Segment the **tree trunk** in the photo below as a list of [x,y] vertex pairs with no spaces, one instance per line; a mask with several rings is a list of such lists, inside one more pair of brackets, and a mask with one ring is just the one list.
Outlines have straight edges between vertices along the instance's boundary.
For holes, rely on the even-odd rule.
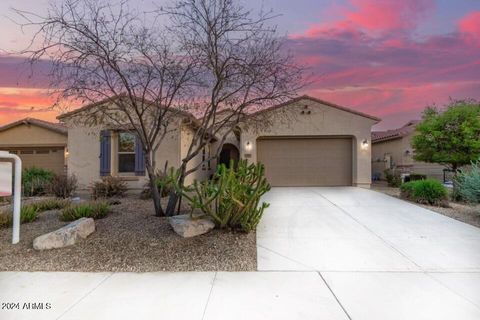
[[156,182],[156,178],[155,171],[154,167],[151,166],[148,160],[146,162],[146,167],[149,178],[150,187],[151,191],[151,195],[154,205],[155,212],[155,216],[162,217],[160,216],[165,216],[165,213],[161,205],[161,196],[157,187]]
[[[179,203],[180,195],[174,190],[169,194],[169,198],[166,210],[166,214],[167,216],[171,216],[175,215],[176,208],[178,201]],[[177,183],[179,187],[179,188],[183,188],[185,177],[186,168],[186,164],[182,164],[180,168],[180,172]]]

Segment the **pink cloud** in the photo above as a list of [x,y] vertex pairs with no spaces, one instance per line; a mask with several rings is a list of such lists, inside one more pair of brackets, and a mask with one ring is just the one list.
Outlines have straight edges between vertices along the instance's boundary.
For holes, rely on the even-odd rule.
[[434,8],[435,4],[433,0],[405,0],[399,1],[393,0],[389,1],[367,0],[350,0],[349,5],[340,9],[336,7],[335,11],[339,18],[335,21],[327,23],[320,23],[312,24],[304,33],[292,35],[292,38],[309,37],[315,37],[324,35],[329,33],[348,32],[353,36],[360,37],[362,32],[374,35],[381,35],[386,33],[410,31],[416,28],[420,20]]
[[457,30],[444,34],[416,37],[415,32],[422,17],[427,16],[434,7],[433,1],[394,1],[350,0],[350,7],[341,9],[337,20],[312,25],[304,32],[290,37],[289,45],[302,62],[307,61],[317,81],[308,89],[307,93],[375,115],[385,119],[379,126],[384,128],[398,126],[412,118],[419,118],[424,107],[436,103],[440,105],[448,102],[449,98],[473,98],[480,99],[480,66],[478,46],[480,38],[480,12],[473,12],[460,19]]
[[480,11],[476,11],[470,13],[461,19],[458,24],[459,31],[471,41],[475,42],[480,44]]

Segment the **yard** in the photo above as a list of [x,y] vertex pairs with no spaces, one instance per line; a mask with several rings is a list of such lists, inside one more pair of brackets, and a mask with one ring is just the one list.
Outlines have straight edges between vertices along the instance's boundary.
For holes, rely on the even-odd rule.
[[[446,216],[469,224],[480,228],[480,205],[474,206],[463,203],[459,203],[450,201],[449,203],[449,207],[434,206],[415,203],[418,205]],[[377,181],[371,185],[372,190],[378,191],[397,198],[400,198],[400,189],[393,187],[389,187],[385,181]]]
[[111,206],[111,213],[105,218],[95,220],[96,231],[86,239],[70,247],[43,251],[33,250],[32,243],[34,238],[57,229],[68,223],[59,220],[57,210],[42,212],[36,221],[21,225],[21,242],[15,246],[11,244],[12,228],[0,229],[0,271],[92,271],[96,272],[107,271],[128,272],[173,271],[247,271],[256,270],[256,248],[255,231],[248,234],[214,229],[207,234],[192,238],[183,238],[174,233],[166,218],[154,217],[152,200],[141,200],[134,196],[122,199],[120,204]]

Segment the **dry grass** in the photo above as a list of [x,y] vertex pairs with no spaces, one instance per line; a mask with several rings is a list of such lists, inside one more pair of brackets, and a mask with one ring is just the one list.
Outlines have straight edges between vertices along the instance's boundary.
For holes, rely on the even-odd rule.
[[153,205],[151,201],[132,198],[123,198],[121,204],[112,206],[112,212],[108,217],[95,221],[96,230],[91,236],[71,247],[46,251],[35,251],[32,247],[33,238],[68,224],[57,219],[59,212],[55,210],[41,213],[36,221],[21,226],[21,243],[11,246],[11,228],[0,230],[0,271],[128,271],[141,272],[164,271],[249,271],[256,270],[256,244],[255,233],[247,234],[216,230],[204,235],[193,238],[183,239],[174,233],[165,218],[158,218],[153,215]]
[[[464,203],[448,202],[449,207],[443,207],[433,206],[415,203],[415,204],[425,208],[455,219],[469,224],[480,228],[480,206],[472,206]],[[388,187],[384,182],[372,183],[372,190],[378,191],[395,197],[400,198],[400,189],[396,188]]]

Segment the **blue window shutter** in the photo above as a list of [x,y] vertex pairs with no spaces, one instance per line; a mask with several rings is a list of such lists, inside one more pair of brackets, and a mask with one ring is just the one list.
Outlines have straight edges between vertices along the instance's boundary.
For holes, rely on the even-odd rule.
[[102,130],[100,133],[100,176],[106,176],[110,175],[111,171],[111,132],[108,130]]
[[135,175],[138,176],[144,176],[145,174],[145,155],[143,150],[143,146],[141,140],[137,134],[135,144]]

